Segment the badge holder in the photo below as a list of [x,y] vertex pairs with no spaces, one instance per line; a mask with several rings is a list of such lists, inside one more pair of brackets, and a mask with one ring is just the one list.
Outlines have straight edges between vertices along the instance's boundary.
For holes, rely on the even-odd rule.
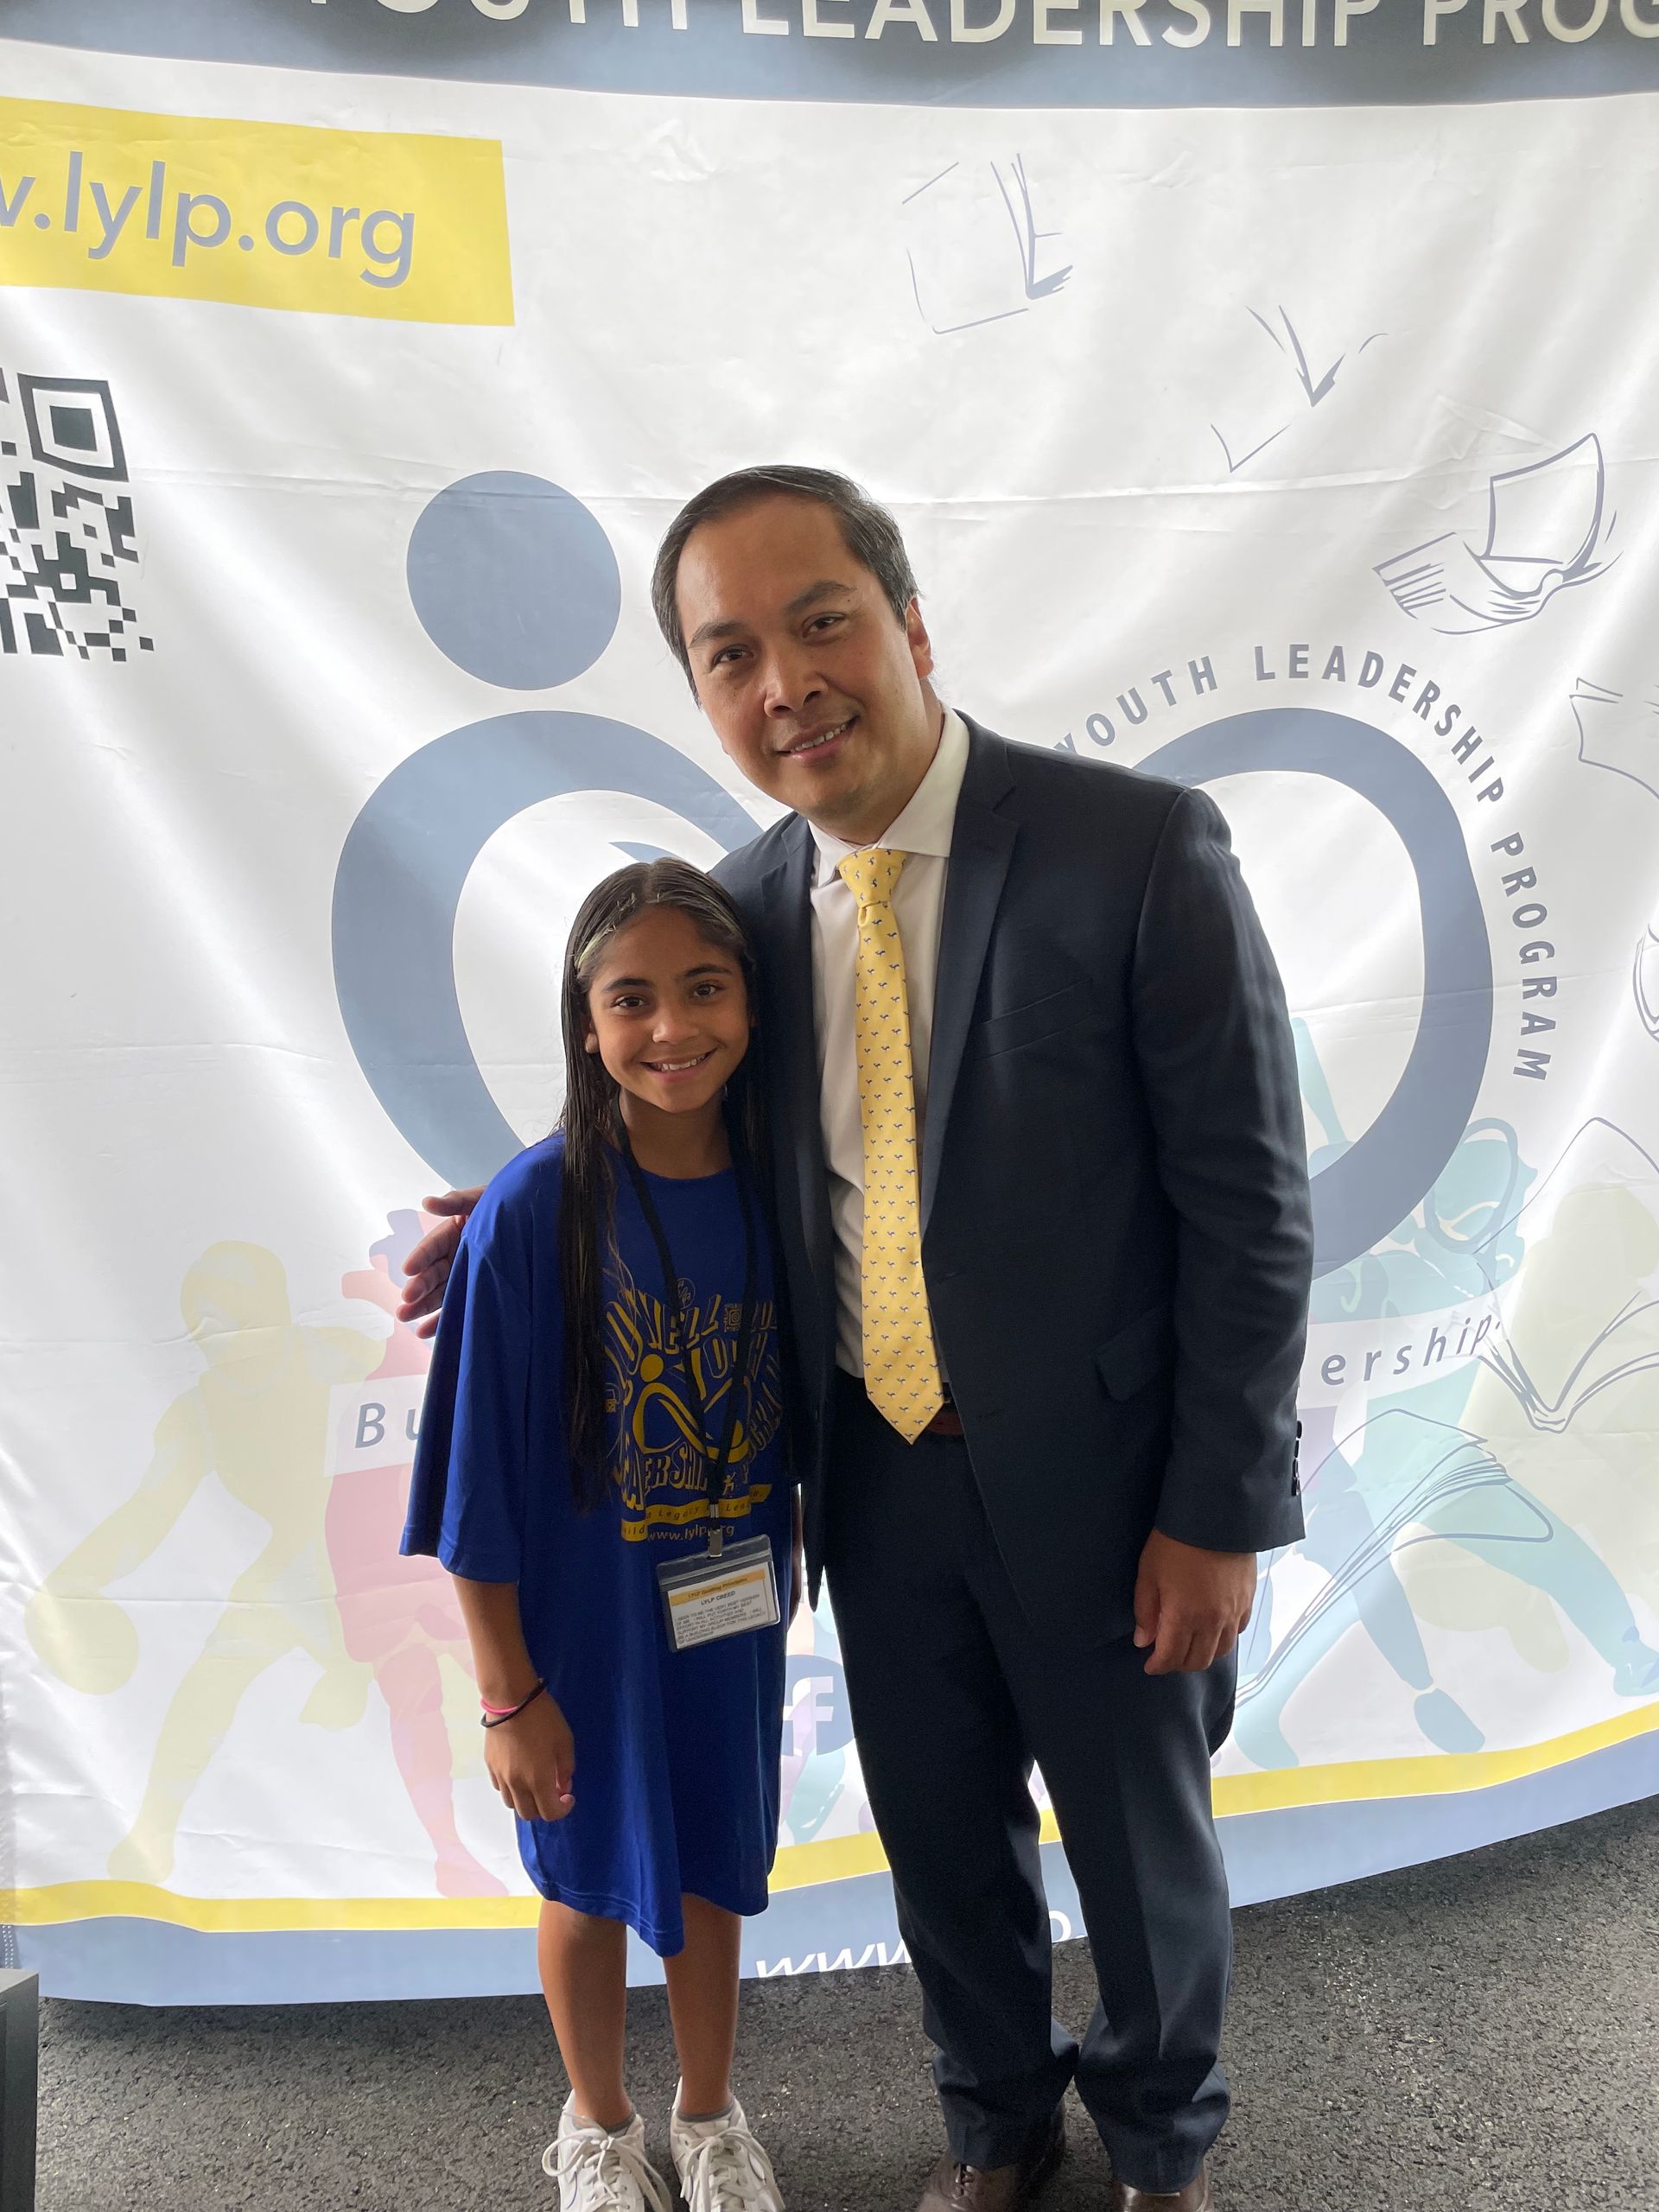
[[690,1559],[664,1562],[656,1570],[663,1600],[670,1649],[679,1652],[732,1636],[775,1626],[782,1620],[774,1556],[770,1540],[763,1535],[728,1545],[716,1529],[707,1551]]

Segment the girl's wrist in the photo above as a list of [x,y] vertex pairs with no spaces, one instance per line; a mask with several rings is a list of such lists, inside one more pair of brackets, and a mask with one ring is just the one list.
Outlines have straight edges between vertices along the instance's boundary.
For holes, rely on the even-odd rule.
[[546,1692],[546,1682],[538,1680],[524,1696],[509,1707],[495,1707],[485,1702],[480,1725],[487,1730],[498,1727],[515,1719],[540,1699]]
[[497,1713],[513,1710],[534,1692],[540,1679],[531,1667],[526,1665],[523,1671],[479,1681],[478,1687],[480,1704],[486,1713]]

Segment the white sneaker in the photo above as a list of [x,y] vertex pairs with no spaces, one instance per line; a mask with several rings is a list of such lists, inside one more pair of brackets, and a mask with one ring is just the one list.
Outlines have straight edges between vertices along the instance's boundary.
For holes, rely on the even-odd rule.
[[644,2123],[637,2113],[626,2128],[613,2132],[577,2121],[572,2097],[563,2107],[556,2137],[543,2153],[543,2168],[558,2184],[560,2212],[674,2212],[668,2187],[646,2158]]
[[741,2107],[734,2098],[726,2115],[710,2121],[689,2122],[681,2117],[677,2094],[671,2127],[671,2147],[689,2212],[782,2212],[783,2202],[768,2155],[750,2132]]

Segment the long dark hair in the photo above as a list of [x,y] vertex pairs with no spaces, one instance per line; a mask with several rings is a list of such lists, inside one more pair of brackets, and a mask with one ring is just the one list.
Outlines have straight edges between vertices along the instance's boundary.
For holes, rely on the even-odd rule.
[[[624,867],[602,880],[586,898],[571,928],[560,991],[567,1090],[558,1126],[565,1137],[558,1249],[564,1319],[566,1407],[572,1487],[579,1508],[589,1511],[607,1496],[609,1478],[605,1445],[605,1368],[602,1332],[604,1259],[613,1234],[614,1160],[620,1124],[618,1086],[596,1052],[588,1052],[590,988],[603,950],[616,933],[650,909],[664,908],[683,913],[707,943],[735,959],[742,973],[752,1013],[756,1006],[756,963],[744,925],[731,897],[715,880],[689,863],[671,857]],[[741,1172],[763,1179],[765,1095],[759,1031],[727,1086],[725,1109],[728,1135]]]

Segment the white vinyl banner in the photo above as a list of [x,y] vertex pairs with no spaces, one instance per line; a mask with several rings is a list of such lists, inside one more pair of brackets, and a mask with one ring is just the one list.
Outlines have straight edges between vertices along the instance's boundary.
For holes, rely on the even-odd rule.
[[[396,1553],[427,1351],[391,1314],[422,1193],[485,1178],[557,1114],[556,967],[578,899],[622,859],[668,850],[709,863],[771,817],[721,755],[652,624],[645,583],[658,536],[684,497],[724,469],[776,459],[844,467],[896,511],[919,574],[947,699],[1008,736],[1204,784],[1224,808],[1287,982],[1300,1057],[1319,1250],[1302,1408],[1306,1540],[1268,1559],[1215,1796],[1237,1897],[1264,1897],[1476,1845],[1659,1789],[1659,316],[1650,277],[1659,161],[1659,10],[1651,0],[12,0],[0,54],[0,763],[7,822],[0,1119],[6,1179],[0,1455],[0,1922],[53,1992],[158,2002],[528,1988],[535,1904],[483,1764],[467,1643],[445,1574]],[[826,1608],[791,1631],[780,1855],[749,1972],[822,1971],[901,1955]],[[1046,1815],[1055,1931],[1083,1932]]]

